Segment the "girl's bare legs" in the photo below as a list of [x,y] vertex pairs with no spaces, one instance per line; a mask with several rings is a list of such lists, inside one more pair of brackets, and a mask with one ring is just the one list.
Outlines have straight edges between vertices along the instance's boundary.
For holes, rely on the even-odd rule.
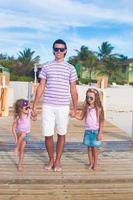
[[17,157],[18,155],[19,150],[21,142],[22,142],[25,135],[25,133],[20,133],[18,137],[17,143],[14,151],[15,156]]
[[22,141],[19,147],[19,158],[18,167],[18,171],[23,171],[23,163],[24,157],[24,153],[26,142],[24,141]]
[[92,147],[88,147],[88,153],[89,165],[89,169],[92,169],[94,160],[93,157],[93,152]]
[[96,170],[97,169],[97,165],[98,155],[98,150],[95,146],[93,149],[93,156],[94,160],[93,167],[92,165],[93,170]]

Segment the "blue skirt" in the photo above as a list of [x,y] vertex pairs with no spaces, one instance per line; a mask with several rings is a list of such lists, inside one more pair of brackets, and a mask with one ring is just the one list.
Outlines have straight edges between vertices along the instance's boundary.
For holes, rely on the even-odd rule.
[[[24,140],[27,144],[30,140],[30,133],[26,133],[26,134],[23,139],[23,142]],[[19,136],[20,132],[16,132],[17,134],[17,138]]]
[[101,147],[101,140],[97,140],[97,138],[99,130],[85,130],[83,142],[83,144],[89,147],[97,147],[97,148]]

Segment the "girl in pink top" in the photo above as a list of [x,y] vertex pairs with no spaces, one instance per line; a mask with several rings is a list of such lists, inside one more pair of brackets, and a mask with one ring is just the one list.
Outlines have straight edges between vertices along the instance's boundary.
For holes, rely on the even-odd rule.
[[100,100],[99,92],[95,89],[93,88],[89,88],[86,93],[86,96],[85,103],[83,107],[82,112],[78,113],[77,112],[76,118],[81,120],[84,119],[85,121],[85,131],[84,135],[83,144],[87,146],[88,148],[89,167],[89,169],[91,169],[96,170],[97,166],[98,154],[98,149],[101,145],[101,141],[103,129],[104,117],[104,113],[102,104]]
[[14,121],[12,126],[12,130],[15,140],[16,146],[14,152],[16,157],[19,153],[18,171],[22,171],[23,169],[23,165],[22,165],[24,157],[24,151],[26,143],[29,141],[30,136],[29,136],[31,125],[31,119],[34,120],[36,120],[36,117],[31,115],[31,111],[27,100],[23,99],[18,99],[20,100],[17,100],[14,106]]

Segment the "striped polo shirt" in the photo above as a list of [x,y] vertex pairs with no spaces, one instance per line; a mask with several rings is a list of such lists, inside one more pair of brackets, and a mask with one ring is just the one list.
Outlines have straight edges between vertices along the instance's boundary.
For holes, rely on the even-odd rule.
[[39,76],[40,79],[45,79],[46,81],[46,86],[45,91],[43,97],[43,103],[48,105],[52,105],[63,106],[69,105],[70,101],[70,83],[77,80],[77,74],[75,69],[74,66],[65,61],[60,62],[54,61],[50,61],[52,62],[49,62],[43,66]]

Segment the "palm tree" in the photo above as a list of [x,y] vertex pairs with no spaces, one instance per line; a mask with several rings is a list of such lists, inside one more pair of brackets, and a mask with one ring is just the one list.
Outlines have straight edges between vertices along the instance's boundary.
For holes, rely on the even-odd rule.
[[109,57],[108,59],[104,60],[104,63],[99,66],[98,70],[97,75],[103,75],[101,76],[106,75],[108,78],[110,83],[111,82],[115,81],[119,80],[119,81],[124,79],[124,77],[122,76],[119,59],[115,57]]
[[31,72],[35,64],[39,64],[40,58],[40,56],[33,57],[33,56],[35,52],[36,51],[31,51],[31,49],[27,48],[25,48],[22,53],[20,50],[18,56],[18,62],[19,68],[20,72],[19,70],[19,75],[31,75]]
[[0,53],[0,60],[6,60],[7,58],[7,54],[4,54]]
[[117,80],[115,79],[120,79],[118,80],[124,79],[122,75],[121,74],[121,63],[122,61],[127,59],[127,57],[123,55],[116,53],[112,54],[112,52],[114,48],[111,44],[106,41],[101,44],[101,47],[98,47],[99,51],[98,53],[97,51],[97,54],[100,60],[99,61],[100,65],[98,69],[98,73],[96,74],[100,75],[104,75],[108,76],[108,78],[110,82],[115,81]]
[[110,43],[107,42],[109,41],[106,41],[102,43],[101,46],[102,47],[98,47],[99,51],[98,53],[97,53],[99,58],[103,60],[107,58],[112,55],[112,52],[114,48]]
[[0,64],[5,67],[9,69],[11,73],[13,70],[14,70],[17,64],[17,60],[13,57],[15,56],[9,56],[6,54],[2,54],[1,52],[0,57]]
[[88,49],[89,48],[85,46],[81,46],[80,51],[78,50],[76,50],[78,54],[77,57],[79,60],[82,66],[86,68],[85,69],[89,72],[89,79],[91,85],[92,76],[92,73],[95,69],[97,67],[98,61],[97,56],[93,53],[95,52],[93,52]]

